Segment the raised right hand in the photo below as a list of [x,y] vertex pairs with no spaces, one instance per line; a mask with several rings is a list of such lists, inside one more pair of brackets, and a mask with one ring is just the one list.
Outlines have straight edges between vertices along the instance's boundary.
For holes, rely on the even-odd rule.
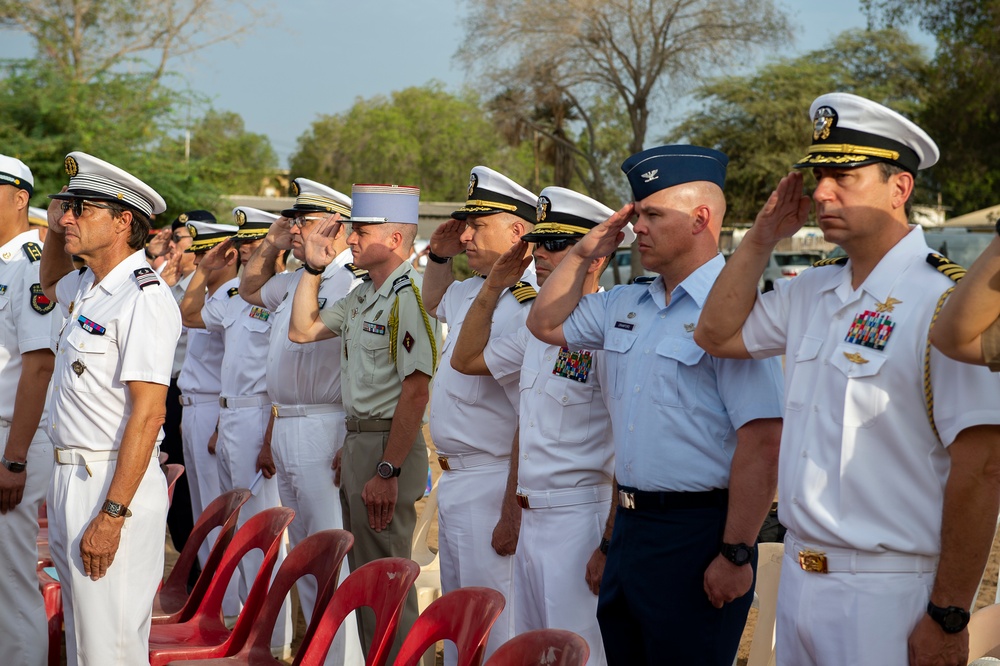
[[486,279],[488,284],[499,289],[512,287],[518,282],[533,259],[528,251],[530,243],[523,241],[519,241],[502,254],[493,265]]
[[634,203],[629,203],[616,212],[608,219],[590,230],[573,248],[572,252],[589,260],[607,257],[616,251],[624,236],[623,230],[634,214]]
[[158,231],[149,242],[147,248],[150,254],[156,257],[160,257],[168,253],[172,237],[173,231],[170,226],[166,226]]
[[212,248],[203,256],[198,266],[206,271],[215,271],[224,268],[228,263],[230,256],[230,252],[238,252],[234,246],[233,238],[227,238],[226,240]]
[[801,172],[795,171],[784,176],[757,216],[753,226],[753,241],[772,246],[784,238],[790,237],[804,225],[807,219],[811,204],[810,198],[803,193],[803,176]]
[[462,253],[465,249],[465,245],[460,239],[466,228],[466,224],[463,220],[451,219],[437,226],[432,234],[428,246],[431,252],[440,257],[452,257]]
[[265,240],[278,249],[284,251],[292,248],[292,237],[290,230],[292,223],[292,219],[281,216],[270,225],[268,233]]
[[334,240],[342,228],[341,218],[340,214],[334,214],[318,222],[316,227],[305,241],[305,261],[312,269],[321,270],[331,263],[339,253],[334,244]]
[[[64,234],[65,230],[61,223],[63,212],[61,207],[64,200],[54,199],[50,201],[47,211],[47,217],[49,229],[59,234]],[[68,186],[63,186],[59,193],[67,192]]]

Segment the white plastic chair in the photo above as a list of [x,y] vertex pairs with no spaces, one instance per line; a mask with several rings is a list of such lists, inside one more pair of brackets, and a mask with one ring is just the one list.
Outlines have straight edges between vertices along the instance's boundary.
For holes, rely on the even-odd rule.
[[775,628],[777,597],[784,550],[784,543],[758,543],[758,562],[754,604],[758,607],[757,623],[751,642],[750,652],[748,657],[747,666],[775,666]]
[[437,514],[437,500],[438,482],[435,481],[422,511],[415,526],[411,550],[411,559],[420,564],[420,573],[415,582],[415,588],[417,592],[419,610],[421,614],[427,606],[441,595],[439,556],[428,547],[427,538],[431,524]]

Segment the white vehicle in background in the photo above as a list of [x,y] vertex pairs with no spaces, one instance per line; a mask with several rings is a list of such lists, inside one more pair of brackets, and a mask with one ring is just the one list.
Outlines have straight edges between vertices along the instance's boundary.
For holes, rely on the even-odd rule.
[[824,258],[824,254],[820,251],[810,250],[802,251],[789,251],[773,252],[760,280],[759,287],[762,292],[766,292],[772,290],[776,281],[780,279],[795,277],[818,261]]

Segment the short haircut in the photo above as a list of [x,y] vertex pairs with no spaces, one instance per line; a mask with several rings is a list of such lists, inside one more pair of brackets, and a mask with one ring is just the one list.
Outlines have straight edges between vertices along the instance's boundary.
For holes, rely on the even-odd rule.
[[134,251],[143,250],[151,231],[151,222],[148,216],[132,207],[118,202],[103,202],[111,214],[113,218],[120,218],[125,211],[129,211],[132,215],[131,225],[128,240],[128,246]]
[[[890,177],[906,171],[907,170],[897,165],[886,162],[878,162],[878,164],[883,182],[888,182]],[[914,187],[904,205],[904,210],[908,220],[911,214],[913,203],[914,195],[916,188]]]

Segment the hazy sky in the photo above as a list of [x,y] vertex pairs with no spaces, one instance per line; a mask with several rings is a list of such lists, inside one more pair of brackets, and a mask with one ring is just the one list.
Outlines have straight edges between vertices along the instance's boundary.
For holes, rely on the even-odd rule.
[[[216,109],[240,112],[248,130],[268,135],[284,166],[299,137],[319,115],[347,110],[355,100],[437,80],[456,91],[465,81],[465,71],[452,59],[463,33],[461,0],[391,0],[352,2],[341,0],[290,0],[273,5],[267,18],[239,42],[215,45],[186,60],[173,62],[173,68],[193,90],[207,97]],[[785,0],[791,20],[797,25],[796,39],[777,55],[794,55],[822,47],[843,30],[866,26],[857,0],[823,3]],[[21,34],[0,30],[0,58],[32,56],[32,42]],[[934,41],[911,26],[911,35],[931,51]],[[172,87],[181,87],[180,80],[167,81]],[[736,55],[734,65],[744,65]],[[650,140],[658,134],[651,130]]]

